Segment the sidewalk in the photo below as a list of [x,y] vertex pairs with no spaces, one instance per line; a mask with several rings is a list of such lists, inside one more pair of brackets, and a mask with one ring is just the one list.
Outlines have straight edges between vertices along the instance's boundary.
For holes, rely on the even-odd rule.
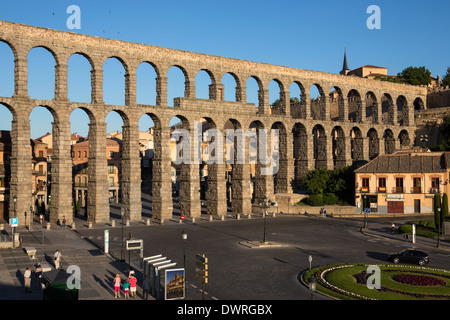
[[[48,231],[35,220],[30,231],[24,227],[19,227],[16,232],[20,233],[22,243],[20,248],[0,249],[0,300],[43,300],[43,291],[37,285],[34,271],[37,263],[48,263],[53,270],[53,254],[58,248],[62,254],[62,268],[66,269],[69,265],[76,265],[80,267],[81,273],[81,288],[79,292],[79,300],[115,300],[113,282],[115,275],[119,274],[123,281],[128,275],[129,267],[127,263],[121,262],[102,251],[90,241],[80,236],[76,231],[69,228],[64,229],[53,224]],[[23,275],[27,267],[31,267],[32,272],[31,281],[31,293],[25,293]],[[142,274],[136,269],[138,282],[136,298],[129,300],[142,300]],[[25,253],[24,247],[35,247],[37,258],[33,259]],[[121,300],[124,300],[123,288],[121,290]],[[45,237],[42,244],[42,231],[44,231]],[[149,295],[148,300],[156,300]]]
[[397,232],[398,225],[396,225],[395,233],[392,233],[391,227],[388,223],[384,223],[370,222],[369,220],[367,229],[362,228],[361,231],[364,235],[402,243],[403,244],[408,243],[412,246],[428,248],[432,248],[437,250],[441,250],[450,252],[450,241],[446,240],[440,239],[440,245],[441,246],[437,247],[437,239],[432,239],[415,235],[415,243],[412,243],[412,235],[408,235],[406,240],[405,235]]

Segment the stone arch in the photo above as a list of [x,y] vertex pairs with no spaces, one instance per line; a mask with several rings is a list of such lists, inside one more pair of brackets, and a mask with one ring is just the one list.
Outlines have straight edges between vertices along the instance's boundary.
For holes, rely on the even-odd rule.
[[382,119],[381,123],[388,124],[394,124],[395,119],[394,118],[394,103],[392,98],[390,94],[386,93],[385,92],[382,96],[381,101],[381,115]]
[[291,185],[291,181],[289,181],[288,154],[289,147],[288,146],[288,133],[285,123],[278,121],[272,124],[271,131],[275,129],[279,131],[277,135],[272,134],[270,138],[271,142],[271,154],[270,156],[273,160],[272,164],[273,168],[274,176],[274,193],[287,193]]
[[401,130],[398,137],[400,145],[400,147],[409,147],[411,144],[410,137],[409,139],[409,134],[407,130]]
[[346,139],[344,131],[341,126],[336,126],[331,130],[332,151],[334,167],[338,169],[343,168],[347,165],[346,160],[346,146],[345,139]]
[[395,145],[395,138],[393,133],[392,130],[388,129],[386,129],[383,134],[385,149],[385,154],[390,154],[394,153],[396,148]]
[[[4,57],[4,54],[10,54],[12,57],[8,60],[3,60],[2,63],[9,64],[4,66],[11,70],[6,70],[2,67],[2,76],[0,84],[0,88],[1,92],[0,95],[7,97],[12,97],[14,93],[15,89],[15,64],[16,56],[15,49],[8,41],[0,40],[0,52],[2,52],[2,57]],[[2,48],[5,47],[5,49]]]
[[[167,102],[168,106],[173,106],[177,105],[177,97],[191,97],[191,95],[195,97],[195,86],[191,86],[191,80],[187,71],[184,67],[178,64],[174,64],[169,67],[166,74],[167,80]],[[181,85],[182,79],[178,79],[180,77],[173,72],[181,72],[184,78],[184,92],[178,96],[173,87],[177,87],[179,81]],[[194,81],[195,84],[195,78]],[[172,102],[171,100],[172,97]],[[174,85],[175,82],[175,86]]]
[[[223,90],[218,89],[216,85],[216,80],[214,74],[208,69],[201,69],[196,73],[195,80],[195,90],[197,99],[206,99],[215,100],[221,96],[223,101]],[[204,90],[204,85],[208,85],[208,90]],[[220,91],[220,93],[217,92]],[[210,83],[205,83],[208,82]]]
[[[58,86],[57,81],[60,79],[57,79],[55,69],[60,63],[58,57],[54,51],[46,46],[34,46],[28,51],[27,58],[28,62],[27,66],[28,78],[28,94],[31,98],[44,99],[50,100],[55,98],[56,90]],[[34,77],[38,72],[40,79],[36,80]],[[48,69],[53,71],[46,71],[46,64]],[[52,59],[47,58],[49,53]],[[37,71],[32,69],[37,68]]]
[[409,125],[408,117],[409,109],[408,102],[405,96],[401,95],[399,95],[396,100],[397,116],[396,122],[394,123],[397,123],[402,126],[406,126]]
[[[103,100],[105,104],[114,105],[125,105],[126,101],[126,95],[129,89],[129,67],[122,57],[114,55],[107,57],[103,62],[102,66],[103,74]],[[119,75],[123,72],[123,77]],[[109,88],[108,92],[104,89]]]
[[348,119],[352,122],[362,122],[363,111],[361,95],[360,94],[356,89],[351,89],[348,94],[347,96],[348,102]]
[[[310,87],[310,97],[311,101],[310,104],[310,110],[311,116],[313,120],[326,120],[326,97],[323,89],[321,85],[316,83]],[[314,91],[316,91],[317,89],[317,97]]]
[[[275,78],[270,81],[268,87],[266,88],[268,91],[270,108],[271,110],[271,114],[276,114],[278,115],[285,114],[288,107],[289,103],[286,99],[285,91],[283,83],[279,80]],[[276,92],[278,86],[278,94]]]
[[423,110],[425,109],[425,105],[422,99],[423,98],[418,97],[414,100],[413,104],[415,112],[416,111]]
[[[243,101],[241,80],[239,78],[235,73],[231,72],[226,72],[222,77],[221,81],[221,85],[223,88],[223,99],[221,100],[230,101],[241,102]],[[234,98],[230,98],[233,96],[231,93],[233,90],[231,89],[231,85],[233,85],[234,80]]]
[[[299,81],[293,81],[289,87],[290,97],[290,113],[291,117],[298,119],[306,119],[307,109],[306,111],[307,105],[307,101],[305,88],[303,84]],[[297,91],[299,91],[298,97],[293,94]]]
[[366,99],[365,103],[366,105],[365,112],[366,122],[371,123],[373,124],[378,123],[378,103],[376,95],[371,91],[366,92]]
[[360,163],[360,162],[365,160],[364,157],[364,141],[362,133],[359,127],[354,127],[350,130],[351,148],[351,158],[354,163]]
[[315,169],[327,169],[327,138],[326,134],[325,129],[321,124],[317,124],[312,128],[313,142],[313,152],[315,163]]
[[[136,104],[156,105],[160,105],[161,95],[161,83],[163,80],[161,77],[159,68],[156,64],[147,60],[143,60],[136,68]],[[152,80],[149,76],[153,76],[156,75]]]
[[248,77],[246,81],[247,92],[246,93],[247,98],[247,102],[250,103],[249,99],[254,99],[253,95],[249,94],[249,90],[253,90],[252,85],[249,86],[249,81],[253,81],[249,79],[253,79],[256,83],[257,89],[257,98],[258,103],[254,103],[256,107],[263,107],[264,105],[264,91],[262,82],[258,76],[253,75],[249,77]]
[[306,127],[301,123],[297,122],[292,126],[293,144],[294,172],[294,188],[298,189],[303,187],[303,178],[305,177],[308,170],[308,157],[309,151],[308,136]]
[[369,145],[368,144],[369,152],[369,159],[372,160],[378,156],[379,154],[379,149],[380,147],[378,133],[376,129],[372,128],[367,132],[368,141]]
[[[92,85],[94,81],[93,76],[94,68],[95,64],[90,56],[82,52],[76,52],[72,53],[69,57],[67,61],[67,85],[68,99],[72,101],[82,102],[87,103],[92,103],[92,93],[93,95]],[[76,63],[75,69],[77,73],[80,73],[80,66],[83,62],[80,61],[87,61],[90,67],[89,74],[89,81],[86,83],[82,82],[83,90],[85,85],[87,89],[88,87],[89,92],[86,97],[81,98],[82,99],[77,98],[73,99],[73,92],[80,93],[80,89],[78,86],[76,90],[70,90],[74,87],[73,82],[77,83],[77,85],[80,85],[81,81],[77,81],[77,76],[73,80],[73,76],[71,64],[71,60],[75,60],[75,65]],[[79,97],[82,95],[76,95]]]
[[345,110],[344,99],[342,91],[340,87],[334,86],[330,90],[329,94],[330,112],[330,119],[334,121],[339,121],[337,120],[344,121],[345,119],[344,112]]

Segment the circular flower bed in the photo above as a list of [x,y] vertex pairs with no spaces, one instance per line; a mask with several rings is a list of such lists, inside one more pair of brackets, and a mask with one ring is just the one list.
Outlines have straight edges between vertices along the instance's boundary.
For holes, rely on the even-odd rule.
[[418,286],[432,286],[445,285],[445,281],[435,278],[436,277],[418,275],[408,274],[399,274],[393,276],[393,279],[398,282],[405,284],[413,285]]

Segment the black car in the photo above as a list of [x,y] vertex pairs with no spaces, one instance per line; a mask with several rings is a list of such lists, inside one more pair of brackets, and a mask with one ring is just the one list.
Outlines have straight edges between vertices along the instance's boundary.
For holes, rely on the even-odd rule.
[[388,258],[389,261],[391,261],[396,264],[400,262],[411,263],[417,263],[420,265],[428,264],[429,262],[429,256],[426,252],[418,250],[408,249],[405,250],[395,254],[390,255]]

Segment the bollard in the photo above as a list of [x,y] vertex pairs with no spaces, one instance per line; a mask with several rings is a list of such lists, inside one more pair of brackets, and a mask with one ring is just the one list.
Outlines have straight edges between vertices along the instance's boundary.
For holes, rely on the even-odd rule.
[[89,222],[88,224],[88,228],[91,229],[92,227],[92,222]]
[[51,224],[49,221],[46,226],[46,229],[49,230],[50,230],[51,226]]
[[130,220],[127,219],[126,222],[126,223],[127,228],[130,224]]
[[248,214],[248,219],[251,219],[251,213]]
[[225,220],[225,216],[223,214],[221,217],[222,222],[223,221]]
[[210,222],[213,221],[213,217],[214,216],[210,215],[209,220]]
[[112,220],[111,223],[111,227],[115,227],[115,220]]
[[150,220],[148,217],[146,220],[146,225],[149,226],[150,224]]
[[74,231],[76,227],[75,222],[76,221],[73,221],[71,227]]
[[192,223],[195,223],[195,217],[192,217],[192,221],[191,219]]
[[239,212],[236,216],[236,219],[239,220],[240,220],[240,216]]

